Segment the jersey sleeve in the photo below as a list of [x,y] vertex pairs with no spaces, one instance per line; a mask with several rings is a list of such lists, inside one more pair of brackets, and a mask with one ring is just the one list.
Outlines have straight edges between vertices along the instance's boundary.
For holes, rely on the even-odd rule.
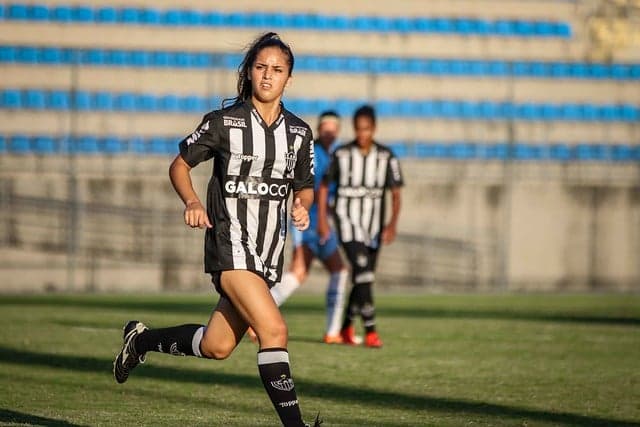
[[294,174],[294,179],[293,186],[295,192],[306,188],[314,188],[314,147],[312,133],[310,129],[308,129],[306,135],[303,139],[302,143],[296,155],[296,164]]
[[195,167],[196,165],[213,157],[214,151],[219,141],[215,127],[214,117],[213,114],[207,114],[193,133],[185,137],[179,144],[180,155],[190,167]]
[[385,186],[389,188],[400,187],[404,185],[404,182],[399,161],[395,155],[390,152],[389,165],[387,169],[387,174],[386,179]]

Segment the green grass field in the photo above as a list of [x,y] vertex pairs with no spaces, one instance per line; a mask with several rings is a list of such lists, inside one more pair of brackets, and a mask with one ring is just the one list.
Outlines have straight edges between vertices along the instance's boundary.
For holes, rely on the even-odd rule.
[[[378,325],[386,346],[380,350],[320,344],[324,323],[323,302],[321,296],[295,295],[283,309],[290,329],[290,351],[295,381],[304,414],[310,421],[319,410],[327,426],[422,426],[503,425],[512,426],[587,425],[640,426],[640,296],[620,295],[378,295]],[[146,363],[135,370],[126,385],[117,385],[111,375],[112,360],[121,343],[121,324],[134,317],[153,327],[206,321],[216,298],[213,294],[157,296],[139,295],[109,295],[0,296],[0,425],[95,426],[263,426],[279,424],[257,374],[255,345],[246,339],[225,362],[150,354]]]

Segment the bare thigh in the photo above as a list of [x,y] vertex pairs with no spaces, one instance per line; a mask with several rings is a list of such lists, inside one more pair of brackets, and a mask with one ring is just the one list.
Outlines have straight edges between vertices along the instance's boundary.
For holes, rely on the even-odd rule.
[[252,272],[245,270],[230,270],[222,272],[221,279],[221,285],[236,311],[246,324],[250,325],[257,334],[261,348],[271,348],[276,347],[287,348],[287,328],[283,318],[263,278]]

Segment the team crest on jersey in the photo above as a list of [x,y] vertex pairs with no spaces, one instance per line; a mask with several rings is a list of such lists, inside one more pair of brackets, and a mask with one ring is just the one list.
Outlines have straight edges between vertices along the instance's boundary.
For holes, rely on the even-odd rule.
[[303,137],[305,137],[307,132],[307,128],[300,126],[289,125],[289,131],[290,133],[299,135]]
[[246,128],[247,128],[245,118],[241,117],[237,117],[223,116],[223,124],[225,127]]
[[294,382],[293,382],[292,378],[288,378],[284,375],[281,375],[281,378],[277,380],[273,381],[270,382],[271,386],[279,390],[284,391],[289,391],[293,390],[294,386]]
[[288,151],[286,155],[286,168],[287,172],[291,172],[294,170],[297,159],[297,157],[296,153],[292,151]]

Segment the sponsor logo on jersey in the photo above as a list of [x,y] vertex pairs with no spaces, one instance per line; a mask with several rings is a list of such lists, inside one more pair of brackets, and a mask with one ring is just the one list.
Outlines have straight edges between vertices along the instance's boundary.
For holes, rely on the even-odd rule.
[[384,190],[380,188],[354,187],[338,187],[337,192],[338,196],[342,197],[353,198],[365,198],[374,199],[381,198]]
[[289,183],[283,180],[268,180],[258,177],[243,177],[236,176],[232,177],[228,177],[224,184],[224,190],[227,197],[232,197],[248,199],[251,198],[263,198],[276,200],[280,200],[286,198],[289,192]]
[[289,391],[293,390],[294,386],[294,383],[292,378],[288,378],[283,374],[278,380],[272,381],[270,383],[273,388],[283,391]]
[[206,121],[201,125],[199,129],[198,129],[188,137],[186,142],[188,146],[196,142],[209,128],[209,121]]
[[223,116],[223,125],[226,127],[247,128],[245,118],[241,117],[237,117]]
[[289,131],[290,133],[299,135],[303,137],[305,137],[307,132],[307,128],[306,127],[290,125],[289,127]]
[[310,143],[310,151],[309,149],[310,163],[311,175],[315,175],[315,151],[314,144],[312,143]]
[[240,153],[231,153],[231,157],[234,159],[242,161],[256,161],[260,158],[259,157],[258,155],[252,155]]

